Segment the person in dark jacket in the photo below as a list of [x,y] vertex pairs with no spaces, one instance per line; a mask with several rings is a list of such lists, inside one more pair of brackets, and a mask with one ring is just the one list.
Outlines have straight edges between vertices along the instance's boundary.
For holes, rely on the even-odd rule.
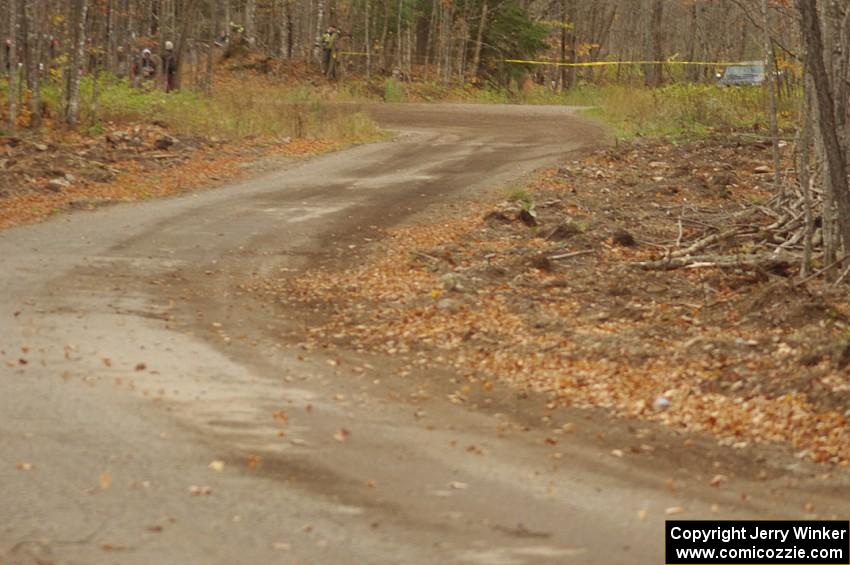
[[134,60],[131,70],[131,78],[133,86],[140,89],[144,84],[152,82],[156,79],[158,68],[157,62],[149,49],[143,49],[140,56]]
[[165,88],[166,92],[171,92],[177,89],[177,59],[174,51],[174,47],[172,41],[166,41],[165,45],[165,49],[162,60],[163,67],[163,71],[165,78]]

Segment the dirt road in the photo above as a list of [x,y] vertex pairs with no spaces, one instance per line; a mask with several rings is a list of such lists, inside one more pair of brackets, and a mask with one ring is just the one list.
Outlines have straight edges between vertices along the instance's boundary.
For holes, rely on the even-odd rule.
[[[540,401],[500,390],[480,406],[458,406],[446,400],[451,374],[399,375],[392,359],[340,351],[304,351],[278,338],[295,327],[283,307],[257,302],[239,287],[251,274],[274,275],[356,261],[379,228],[418,218],[434,205],[461,205],[471,194],[502,185],[575,150],[602,142],[599,130],[560,108],[403,105],[372,109],[379,121],[400,133],[396,140],[326,156],[232,186],[182,197],[58,217],[48,223],[0,232],[0,350],[0,563],[169,563],[180,564],[245,563],[662,563],[663,521],[668,513],[690,518],[733,517],[797,518],[814,508],[823,515],[842,513],[838,479],[822,483],[823,470],[754,450],[744,455],[642,424],[612,423],[597,414],[548,410]],[[645,446],[643,458],[621,458],[618,448]],[[715,472],[731,477],[724,489],[707,486]]]

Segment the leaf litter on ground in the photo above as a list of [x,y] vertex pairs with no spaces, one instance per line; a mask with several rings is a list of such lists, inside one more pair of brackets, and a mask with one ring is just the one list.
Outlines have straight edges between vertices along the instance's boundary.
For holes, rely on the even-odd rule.
[[[251,282],[247,287],[305,315],[308,337],[292,336],[310,350],[326,346],[418,359],[450,369],[474,387],[497,383],[549,395],[556,405],[606,409],[612,416],[647,419],[682,430],[714,434],[720,443],[738,448],[762,442],[789,445],[801,458],[850,466],[850,381],[848,377],[850,304],[843,295],[814,280],[801,287],[791,283],[794,273],[712,268],[654,272],[634,268],[637,262],[657,259],[664,251],[695,236],[703,225],[770,195],[769,179],[752,172],[770,158],[764,144],[711,139],[677,146],[638,142],[605,150],[541,173],[520,198],[472,204],[434,223],[393,228],[382,242],[372,244],[369,258],[342,271],[325,269]],[[535,226],[521,219],[531,200],[535,204]],[[468,396],[459,389],[451,400],[462,404]]]

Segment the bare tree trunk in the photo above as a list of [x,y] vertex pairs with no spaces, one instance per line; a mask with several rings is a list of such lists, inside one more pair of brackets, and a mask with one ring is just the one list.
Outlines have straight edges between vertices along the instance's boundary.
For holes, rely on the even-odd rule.
[[801,279],[808,277],[811,266],[812,243],[814,228],[814,221],[812,207],[810,170],[810,153],[812,141],[812,117],[811,112],[812,104],[811,81],[806,71],[803,82],[804,96],[801,118],[802,122],[800,130],[800,137],[798,145],[799,161],[798,178],[804,198],[805,224],[804,249],[801,263],[800,274]]
[[469,39],[469,29],[467,23],[467,10],[468,2],[464,0],[464,7],[460,19],[460,47],[458,51],[457,75],[461,84],[465,84],[466,56]]
[[427,77],[430,73],[429,66],[433,54],[434,60],[438,60],[438,57],[435,52],[436,51],[438,28],[438,14],[439,12],[438,7],[439,5],[438,0],[432,0],[431,7],[431,15],[429,21],[428,32],[425,51],[425,72]]
[[[689,43],[688,60],[691,61],[696,61],[696,51],[698,31],[698,7],[696,3],[693,3],[690,8],[689,35],[692,39]],[[689,81],[693,82],[697,82],[699,78],[699,67],[695,65],[690,65],[687,69],[687,76]]]
[[770,31],[769,20],[768,0],[761,0],[761,7],[764,47],[766,59],[765,69],[767,86],[769,93],[769,113],[770,131],[773,149],[774,173],[774,190],[784,197],[784,189],[782,185],[781,162],[777,116],[777,98],[775,64],[773,52],[773,44]]
[[214,53],[217,36],[218,4],[214,2],[210,4],[208,39],[204,88],[207,96],[211,96],[213,91],[214,67]]
[[245,22],[245,37],[248,43],[252,47],[254,47],[256,40],[256,0],[246,0],[245,5],[245,12],[244,16]]
[[30,117],[30,127],[35,128],[39,127],[41,122],[41,94],[42,30],[42,23],[44,16],[44,0],[30,0],[26,5],[29,23],[29,34],[28,41],[31,46],[32,51],[30,75],[31,79]]
[[372,64],[372,49],[370,33],[370,0],[365,0],[364,12],[365,16],[365,41],[366,63],[366,72],[367,80],[371,80]]
[[8,126],[11,132],[16,129],[17,115],[17,95],[18,91],[17,82],[18,76],[17,53],[17,38],[19,26],[17,0],[9,0],[9,55],[8,66],[9,70],[8,81]]
[[76,0],[70,4],[72,12],[70,20],[73,26],[73,41],[69,43],[69,70],[66,113],[66,122],[70,125],[77,125],[79,117],[79,105],[81,72],[85,53],[85,30],[88,4],[87,0]]
[[16,34],[19,40],[17,49],[18,53],[19,67],[18,84],[19,94],[18,99],[20,103],[23,94],[23,90],[29,89],[31,85],[31,72],[32,52],[29,39],[30,33],[29,10],[27,10],[27,2],[23,1],[18,4],[17,9],[18,28]]
[[117,34],[115,29],[114,0],[107,0],[106,8],[105,27],[105,56],[104,67],[109,73],[114,73],[115,69],[115,43]]
[[488,9],[487,0],[483,0],[482,5],[482,9],[476,39],[476,45],[475,43],[473,62],[472,75],[477,78],[479,75],[481,55],[483,38],[488,14]]
[[452,54],[453,38],[452,30],[454,17],[454,4],[452,1],[443,12],[442,33],[442,53],[443,57],[442,66],[442,82],[447,85],[451,78],[452,71],[451,58]]
[[[659,61],[663,58],[662,47],[663,0],[644,0],[645,22],[646,20],[645,33],[644,57],[649,61]],[[663,78],[662,73],[664,67],[660,64],[645,64],[643,70],[645,83],[647,86],[654,87],[660,86]]]
[[224,0],[224,16],[225,30],[228,40],[230,39],[232,18],[230,0]]
[[384,70],[387,68],[387,47],[389,28],[389,10],[390,0],[386,0],[382,3],[383,11],[383,16],[382,29],[380,41],[380,55],[379,64],[381,69]]
[[805,61],[812,78],[813,94],[815,113],[815,127],[818,139],[822,143],[825,171],[826,190],[833,198],[835,203],[840,236],[845,248],[850,246],[850,194],[848,190],[847,165],[847,151],[842,147],[838,133],[833,89],[824,59],[824,45],[822,37],[820,17],[815,3],[808,0],[797,0],[797,5],[801,18],[801,30],[806,52]]
[[182,83],[182,69],[184,61],[184,55],[188,42],[189,32],[189,27],[196,16],[196,10],[199,0],[187,0],[183,8],[182,17],[183,19],[179,34],[177,38],[174,54],[176,67],[174,81],[174,89],[180,90]]
[[566,56],[567,34],[567,0],[561,0],[561,15],[560,46],[560,61],[561,65],[559,69],[559,86],[561,91],[566,90]]
[[290,43],[291,39],[290,30],[290,13],[289,0],[280,0],[280,19],[279,23],[280,27],[280,39],[279,52],[281,58],[290,58],[291,54]]
[[406,71],[408,79],[412,78],[413,52],[413,35],[412,24],[409,23],[406,32]]
[[315,41],[314,56],[321,65],[321,49],[320,47],[321,43],[323,19],[324,19],[324,9],[325,7],[324,0],[317,0],[317,9]]

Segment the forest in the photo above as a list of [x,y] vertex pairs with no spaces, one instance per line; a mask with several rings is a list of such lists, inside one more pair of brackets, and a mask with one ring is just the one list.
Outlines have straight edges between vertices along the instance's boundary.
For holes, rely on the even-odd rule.
[[[832,520],[836,532],[847,526],[850,447],[850,4],[847,0],[0,0],[0,562],[26,565],[62,563],[659,563],[669,520],[800,520]],[[834,555],[849,562],[846,543]]]
[[[384,100],[403,99],[404,89],[424,88],[431,99],[453,86],[472,92],[544,92],[542,100],[578,101],[605,106],[604,92],[593,87],[621,86],[619,104],[633,114],[645,111],[639,102],[655,89],[665,101],[649,114],[663,114],[665,106],[688,108],[680,122],[717,122],[722,112],[758,115],[773,136],[777,190],[782,185],[779,157],[780,128],[796,131],[797,147],[815,147],[819,192],[814,196],[798,186],[799,201],[822,200],[823,213],[806,213],[809,236],[788,232],[795,243],[812,238],[814,218],[823,218],[822,240],[827,265],[837,261],[842,238],[850,238],[850,203],[845,172],[848,150],[848,88],[850,9],[840,1],[710,0],[599,0],[595,2],[502,0],[360,0],[220,0],[4,0],[0,36],[5,37],[0,66],[6,69],[5,124],[37,130],[44,115],[73,126],[79,122],[83,104],[89,125],[109,116],[109,102],[99,104],[99,97],[122,83],[171,91],[181,87],[210,96],[219,62],[249,54],[250,61],[234,68],[260,71],[284,80],[303,82],[296,68],[342,85],[355,97],[382,95]],[[740,61],[765,61],[767,87],[755,98],[708,90],[688,90],[687,85],[713,85],[725,66]],[[811,177],[809,151],[797,150],[804,173],[800,185]],[[291,118],[285,130],[298,136],[304,132],[301,118]],[[261,105],[271,96],[257,94]],[[307,90],[322,89],[321,81]]]

